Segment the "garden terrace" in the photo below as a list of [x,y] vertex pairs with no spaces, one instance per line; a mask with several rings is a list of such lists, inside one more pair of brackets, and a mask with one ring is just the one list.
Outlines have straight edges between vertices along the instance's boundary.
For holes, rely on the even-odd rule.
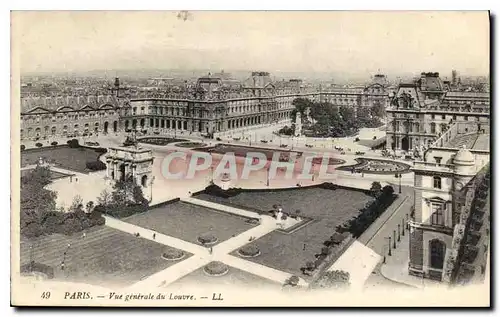
[[90,171],[85,164],[88,162],[96,162],[103,153],[102,149],[91,148],[82,146],[73,148],[66,145],[62,145],[60,146],[55,146],[33,149],[29,149],[21,152],[21,167],[32,165],[36,165],[41,157],[47,162],[63,169],[84,173],[88,173]]
[[201,206],[175,200],[151,207],[146,213],[137,214],[122,220],[151,230],[196,244],[200,244],[200,240],[213,241],[212,245],[222,242],[257,225],[249,223],[246,218]]
[[235,156],[244,158],[247,157],[248,153],[251,152],[255,153],[256,152],[264,154],[268,160],[272,160],[274,153],[280,153],[280,158],[287,158],[291,153],[295,153],[298,159],[302,154],[302,152],[293,151],[287,150],[279,150],[267,148],[253,147],[249,146],[245,146],[226,144],[218,144],[212,147],[200,148],[196,148],[193,150],[211,153],[219,154],[223,155],[227,153],[234,153]]
[[172,143],[180,142],[184,142],[188,140],[182,139],[171,138],[161,137],[147,137],[138,139],[139,144],[140,143],[143,143],[155,145],[166,145]]
[[[20,266],[27,265],[31,260],[52,267],[55,272],[55,280],[62,280],[86,283],[111,287],[111,286],[122,287],[127,286],[179,262],[173,261],[167,261],[161,257],[163,253],[171,251],[173,248],[107,227],[89,229],[85,238],[80,234],[69,236],[54,234],[33,239],[22,239],[20,246]],[[60,267],[65,251],[67,251],[64,272]],[[184,258],[188,258],[192,254],[186,253]],[[67,244],[71,244],[70,249]]]
[[[260,256],[244,259],[307,278],[302,275],[301,268],[305,266],[306,262],[315,261],[315,255],[320,254],[325,241],[335,234],[337,226],[341,226],[349,220],[359,214],[359,210],[375,199],[362,190],[340,187],[329,189],[321,186],[286,189],[262,190],[241,190],[239,194],[226,198],[218,197],[203,193],[197,194],[195,198],[251,210],[259,210],[264,213],[273,209],[273,205],[281,205],[284,212],[294,215],[296,210],[300,210],[299,217],[314,219],[306,225],[288,233],[276,230],[246,245],[255,245],[261,252]],[[231,255],[239,256],[237,249]]]
[[357,164],[353,165],[345,166],[338,167],[337,170],[352,171],[360,173],[375,174],[382,174],[380,175],[399,173],[407,173],[411,172],[410,165],[403,163],[395,161],[363,158],[356,158]]

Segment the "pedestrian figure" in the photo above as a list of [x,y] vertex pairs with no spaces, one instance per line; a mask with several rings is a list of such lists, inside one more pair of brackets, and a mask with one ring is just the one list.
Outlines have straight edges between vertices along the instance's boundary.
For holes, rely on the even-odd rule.
[[155,240],[156,234],[157,233],[153,233],[153,240]]
[[86,235],[85,231],[82,235],[82,238],[85,239]]
[[211,246],[209,249],[209,254],[211,255],[213,251],[213,249]]
[[61,264],[61,270],[64,270],[65,265],[63,261]]

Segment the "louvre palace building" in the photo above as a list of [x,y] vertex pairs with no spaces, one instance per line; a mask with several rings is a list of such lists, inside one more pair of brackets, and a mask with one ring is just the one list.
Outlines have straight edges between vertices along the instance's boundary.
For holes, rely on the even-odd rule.
[[134,130],[142,132],[159,134],[177,132],[188,134],[204,134],[213,135],[219,132],[231,131],[243,128],[289,122],[291,113],[294,108],[292,102],[297,98],[307,98],[313,101],[329,102],[338,106],[372,106],[378,102],[387,107],[389,100],[388,84],[384,75],[375,75],[371,83],[365,86],[355,87],[342,87],[305,85],[300,79],[272,81],[269,72],[253,72],[245,81],[239,81],[210,75],[198,78],[195,84],[184,83],[170,88],[160,87],[149,88],[139,87],[124,87],[120,85],[120,80],[116,77],[113,87],[107,91],[101,90],[95,93],[49,94],[42,95],[21,93],[21,140],[35,140],[59,137],[73,137],[103,134]]
[[389,106],[386,110],[388,118],[387,131],[387,149],[397,151],[412,151],[426,149],[455,123],[460,122],[471,122],[478,125],[489,124],[490,110],[490,100],[489,93],[456,91],[451,87],[449,82],[441,80],[438,73],[422,73],[420,78],[408,83],[401,83],[393,96],[392,94]]

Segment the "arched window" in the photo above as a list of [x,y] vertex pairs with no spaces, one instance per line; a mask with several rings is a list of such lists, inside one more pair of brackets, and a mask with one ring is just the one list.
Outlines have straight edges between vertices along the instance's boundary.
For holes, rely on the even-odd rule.
[[436,176],[434,177],[433,178],[433,187],[439,189],[441,189],[441,181],[442,183],[441,177]]
[[431,133],[436,133],[436,125],[433,121],[431,124]]
[[436,269],[441,269],[443,268],[445,252],[446,252],[446,246],[444,242],[440,240],[434,239],[429,242],[430,256],[430,267]]

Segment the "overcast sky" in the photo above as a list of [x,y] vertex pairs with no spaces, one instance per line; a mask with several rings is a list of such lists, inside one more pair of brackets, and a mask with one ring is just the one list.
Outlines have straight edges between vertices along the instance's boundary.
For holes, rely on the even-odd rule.
[[13,13],[13,47],[19,55],[21,72],[74,71],[151,68],[156,69],[211,69],[216,72],[221,69],[342,73],[355,75],[380,72],[392,75],[411,72],[436,71],[449,74],[453,68],[465,75],[487,75],[489,68],[489,21],[487,12],[395,12],[391,13],[357,12],[196,12],[191,12],[188,20],[179,19],[176,12],[35,12]]

